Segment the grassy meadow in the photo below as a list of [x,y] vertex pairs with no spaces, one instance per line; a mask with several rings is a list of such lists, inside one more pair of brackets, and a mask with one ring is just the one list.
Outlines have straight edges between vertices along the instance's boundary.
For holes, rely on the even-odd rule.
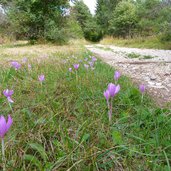
[[[118,82],[121,87],[120,92],[114,97],[112,121],[109,123],[108,116],[108,112],[106,100],[103,94],[109,83],[114,82],[114,73],[115,69],[104,63],[98,59],[95,63],[93,68],[86,69],[84,64],[90,64],[92,54],[85,49],[82,45],[75,44],[66,46],[44,45],[38,45],[16,44],[14,45],[0,46],[0,63],[1,67],[0,74],[0,113],[7,117],[10,113],[13,119],[13,123],[9,131],[5,137],[5,160],[6,170],[18,171],[23,170],[31,171],[35,170],[72,171],[113,171],[140,170],[169,171],[171,168],[171,124],[170,109],[158,107],[146,93],[142,102],[141,95],[139,91],[138,86],[133,84],[130,79],[122,75]],[[14,102],[10,107],[2,92],[6,88],[14,90],[12,98]],[[16,70],[10,66],[10,62],[14,60],[22,64],[20,69]],[[37,80],[40,74],[45,74],[45,81],[41,83]],[[79,69],[76,72],[72,66],[76,63],[80,63]],[[0,157],[0,171],[3,166]],[[71,66],[73,72],[68,72]],[[27,61],[22,60],[27,57]]]

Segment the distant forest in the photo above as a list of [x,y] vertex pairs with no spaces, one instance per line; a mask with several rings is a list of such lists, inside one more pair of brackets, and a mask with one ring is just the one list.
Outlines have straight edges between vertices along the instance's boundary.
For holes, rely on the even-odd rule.
[[97,8],[94,16],[91,14],[89,9],[82,0],[73,0],[72,3],[75,4],[71,6],[69,0],[29,0],[0,0],[1,7],[0,10],[0,43],[6,37],[21,40],[29,40],[33,43],[37,41],[49,41],[59,43],[65,43],[70,39],[77,39],[84,38],[90,41],[96,42],[100,40],[105,36],[109,36],[125,38],[131,38],[139,36],[147,37],[148,36],[157,36],[163,42],[171,41],[171,0],[97,0]]

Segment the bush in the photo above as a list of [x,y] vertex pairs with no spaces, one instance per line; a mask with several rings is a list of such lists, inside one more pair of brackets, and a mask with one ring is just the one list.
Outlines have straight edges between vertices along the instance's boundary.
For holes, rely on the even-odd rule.
[[169,24],[164,28],[166,28],[162,35],[160,37],[160,41],[163,42],[167,42],[171,41],[171,23]]
[[103,33],[100,27],[92,20],[91,22],[87,22],[85,27],[84,30],[83,29],[85,39],[90,40],[88,41],[96,42],[100,41],[103,37]]

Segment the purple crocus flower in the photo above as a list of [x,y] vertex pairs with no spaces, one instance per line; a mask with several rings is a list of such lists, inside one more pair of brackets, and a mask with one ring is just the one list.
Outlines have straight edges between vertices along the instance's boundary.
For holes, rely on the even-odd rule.
[[84,64],[84,66],[88,71],[89,65],[85,64]]
[[97,60],[97,58],[93,57],[92,58],[92,62],[96,62]]
[[21,60],[23,61],[21,62],[26,63],[28,59],[26,57]]
[[14,91],[12,90],[7,89],[3,91],[4,96],[9,97],[11,97],[13,95]]
[[120,90],[120,85],[118,85],[116,86],[115,84],[111,83],[108,85],[108,90],[110,94],[111,97],[114,97]]
[[14,102],[11,98],[12,94],[13,96],[14,91],[12,90],[7,89],[3,91],[4,96],[6,97],[9,103],[14,103]]
[[78,70],[79,66],[79,64],[75,64],[73,65],[75,70]]
[[17,70],[21,68],[21,64],[15,61],[14,61],[12,62],[11,63],[12,67],[16,69],[14,70]]
[[43,74],[39,76],[38,77],[39,81],[42,82],[45,80],[45,76]]
[[140,85],[139,88],[140,92],[143,94],[145,91],[145,85]]
[[116,71],[114,75],[114,79],[117,81],[119,79],[121,75],[119,71]]
[[31,64],[28,64],[28,69],[31,69],[32,68]]
[[110,95],[109,89],[108,91],[107,89],[104,93],[104,95],[107,101],[109,101]]
[[90,61],[89,63],[90,67],[94,67],[94,62]]
[[69,72],[72,72],[72,68],[69,68]]
[[0,117],[0,138],[2,138],[3,139],[6,133],[7,133],[13,122],[13,121],[10,115],[8,115],[8,119],[7,123],[6,120],[4,116],[2,114]]

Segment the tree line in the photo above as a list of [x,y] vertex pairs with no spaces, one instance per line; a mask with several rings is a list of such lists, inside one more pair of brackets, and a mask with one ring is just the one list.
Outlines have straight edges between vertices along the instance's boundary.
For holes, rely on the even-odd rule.
[[69,0],[12,0],[0,0],[0,3],[2,7],[0,11],[0,34],[2,33],[8,35],[14,35],[16,39],[28,39],[32,42],[39,40],[43,40],[61,43],[67,42],[69,38],[81,38],[83,37],[91,41],[99,41],[105,36],[109,35],[110,36],[126,38],[140,36],[158,36],[161,41],[171,41],[171,0],[97,0],[97,6],[95,15],[91,14],[89,9],[82,0],[74,0],[72,1],[74,5],[70,6]]

